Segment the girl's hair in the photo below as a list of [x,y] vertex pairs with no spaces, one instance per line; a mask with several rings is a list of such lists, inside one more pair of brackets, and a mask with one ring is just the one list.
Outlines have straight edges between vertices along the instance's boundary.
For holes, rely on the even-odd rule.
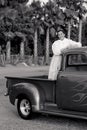
[[66,33],[65,29],[63,29],[61,28],[57,30],[57,33],[61,31],[65,34],[66,34]]

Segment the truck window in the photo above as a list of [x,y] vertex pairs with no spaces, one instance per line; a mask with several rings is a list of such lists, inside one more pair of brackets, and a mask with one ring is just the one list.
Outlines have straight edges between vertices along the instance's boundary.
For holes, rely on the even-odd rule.
[[66,62],[67,60],[66,65],[66,69],[70,71],[71,70],[72,71],[73,70],[77,71],[84,70],[85,71],[86,70],[87,72],[87,55],[85,54],[69,54],[68,56],[67,54],[67,58]]

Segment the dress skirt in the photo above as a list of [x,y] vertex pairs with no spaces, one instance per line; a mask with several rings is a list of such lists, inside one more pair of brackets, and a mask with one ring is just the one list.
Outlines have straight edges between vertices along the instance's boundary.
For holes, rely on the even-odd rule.
[[50,65],[48,77],[48,79],[52,80],[56,80],[57,78],[58,73],[61,67],[61,59],[62,59],[61,55],[53,55]]

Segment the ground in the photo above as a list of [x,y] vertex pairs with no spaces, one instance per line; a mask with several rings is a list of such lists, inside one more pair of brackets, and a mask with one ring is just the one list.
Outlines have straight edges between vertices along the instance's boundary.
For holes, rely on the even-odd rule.
[[17,112],[16,107],[10,104],[9,99],[9,98],[4,96],[4,94],[6,90],[6,79],[3,77],[8,76],[23,76],[36,75],[40,74],[39,75],[47,74],[48,72],[49,66],[25,66],[21,65],[15,66],[8,65],[5,67],[0,67],[0,130],[54,130],[52,129],[57,130],[87,130],[87,122],[86,120],[82,120],[69,118],[53,116],[45,115],[37,115],[31,120],[27,120],[27,121],[20,118]]

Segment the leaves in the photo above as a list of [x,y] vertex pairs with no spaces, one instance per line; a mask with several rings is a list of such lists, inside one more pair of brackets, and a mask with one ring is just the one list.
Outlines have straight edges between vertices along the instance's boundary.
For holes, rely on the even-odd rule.
[[9,31],[10,32],[4,32],[4,36],[8,39],[6,40],[10,39],[13,39],[15,35],[13,32]]
[[[40,1],[33,1],[33,2],[29,7],[25,6],[25,2],[28,0],[14,0],[14,2],[11,2],[11,0],[7,0],[5,1],[3,0],[2,3],[6,5],[7,2],[7,7],[4,7],[0,8],[0,31],[3,32],[8,32],[10,31],[14,33],[15,32],[20,32],[27,35],[27,36],[32,35],[33,38],[34,32],[34,31],[36,28],[40,30],[39,31],[40,35],[45,35],[45,29],[47,29],[47,27],[51,28],[56,28],[61,25],[64,25],[69,22],[72,18],[77,24],[77,18],[78,16],[81,20],[87,10],[82,4],[83,4],[83,0],[57,0],[53,1],[49,0],[48,3],[47,3],[42,6],[41,5]],[[52,35],[52,31],[53,29],[51,31],[52,37],[54,34],[54,30]],[[72,22],[72,26],[73,24],[75,22]]]

